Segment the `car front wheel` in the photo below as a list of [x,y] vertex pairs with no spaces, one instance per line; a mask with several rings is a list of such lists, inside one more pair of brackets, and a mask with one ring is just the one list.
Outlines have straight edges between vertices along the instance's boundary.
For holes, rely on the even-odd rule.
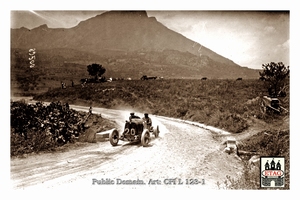
[[147,147],[150,142],[150,134],[148,130],[146,129],[142,132],[141,141],[143,147]]
[[110,131],[109,138],[109,140],[112,146],[116,146],[118,144],[119,138],[119,132],[115,129],[113,129],[111,133]]

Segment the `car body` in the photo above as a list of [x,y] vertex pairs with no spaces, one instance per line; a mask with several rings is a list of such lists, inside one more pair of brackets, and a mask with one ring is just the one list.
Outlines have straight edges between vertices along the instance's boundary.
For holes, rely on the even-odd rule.
[[144,75],[139,79],[144,80],[155,79],[153,80],[157,79],[157,76],[150,76]]
[[277,113],[281,113],[281,108],[280,103],[278,98],[271,97],[265,96],[263,96],[262,102],[261,104],[265,113],[267,111],[272,111]]
[[138,142],[142,144],[145,148],[149,144],[151,135],[152,134],[156,137],[158,137],[159,133],[159,127],[155,128],[151,127],[149,128],[148,129],[146,123],[142,120],[144,119],[137,118],[133,118],[133,119],[125,121],[124,129],[121,135],[120,135],[118,130],[117,129],[113,129],[111,133],[109,135],[109,140],[112,146],[116,146],[117,145],[119,140],[121,140],[131,142]]

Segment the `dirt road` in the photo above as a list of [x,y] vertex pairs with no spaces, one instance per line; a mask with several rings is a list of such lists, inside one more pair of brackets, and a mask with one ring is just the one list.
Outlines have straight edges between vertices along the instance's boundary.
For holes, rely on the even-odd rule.
[[[217,189],[217,181],[223,183],[227,176],[236,177],[242,173],[242,162],[233,155],[229,155],[223,151],[225,146],[219,141],[214,139],[211,132],[192,125],[152,115],[153,125],[159,125],[160,133],[159,138],[154,138],[153,136],[149,147],[143,147],[139,144],[128,144],[127,142],[119,141],[119,145],[114,147],[107,141],[87,144],[83,146],[65,152],[51,153],[32,155],[22,159],[18,158],[11,159],[11,178],[14,189],[34,189],[32,190],[47,188],[91,188],[104,190],[142,188],[155,188],[159,189],[166,188],[187,189],[185,188],[208,189]],[[93,108],[93,112],[101,113],[102,117],[115,120],[119,125],[118,129],[121,130],[125,120],[128,119],[129,111],[123,111],[97,108]],[[88,107],[72,106],[72,108],[87,111]],[[136,114],[142,116],[141,112]]]

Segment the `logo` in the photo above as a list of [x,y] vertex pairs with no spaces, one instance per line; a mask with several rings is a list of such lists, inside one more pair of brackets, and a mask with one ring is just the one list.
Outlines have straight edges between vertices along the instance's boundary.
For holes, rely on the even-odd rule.
[[285,161],[284,157],[262,157],[260,158],[261,178],[261,187],[284,187],[284,179],[285,175],[284,170],[285,165],[284,162]]

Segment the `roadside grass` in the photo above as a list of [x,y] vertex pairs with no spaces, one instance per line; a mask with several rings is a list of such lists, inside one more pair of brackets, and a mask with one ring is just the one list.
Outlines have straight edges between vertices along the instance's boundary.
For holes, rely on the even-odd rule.
[[44,131],[38,130],[40,131],[33,130],[27,132],[27,137],[29,138],[25,139],[21,134],[16,133],[15,134],[13,129],[11,132],[10,148],[10,152],[11,156],[22,156],[20,155],[28,154],[34,152],[51,151],[55,149],[58,145],[52,138],[51,136],[46,133],[46,131]]
[[[96,106],[110,108],[117,108],[128,107],[135,111],[148,112],[152,114],[180,118],[186,120],[191,120],[220,128],[232,133],[239,133],[245,130],[249,127],[248,121],[251,117],[270,122],[270,116],[266,116],[261,110],[260,103],[260,98],[268,93],[263,81],[255,80],[245,80],[241,81],[229,80],[205,80],[207,81],[195,80],[179,79],[177,80],[150,80],[146,81],[136,80],[127,81],[127,80],[94,84],[88,84],[84,87],[78,85],[74,87],[69,87],[65,89],[57,88],[40,95],[36,95],[34,99],[42,101],[61,100],[71,104],[78,103],[89,106]],[[289,102],[285,101],[283,107],[289,107]],[[274,118],[283,118],[282,114]]]

